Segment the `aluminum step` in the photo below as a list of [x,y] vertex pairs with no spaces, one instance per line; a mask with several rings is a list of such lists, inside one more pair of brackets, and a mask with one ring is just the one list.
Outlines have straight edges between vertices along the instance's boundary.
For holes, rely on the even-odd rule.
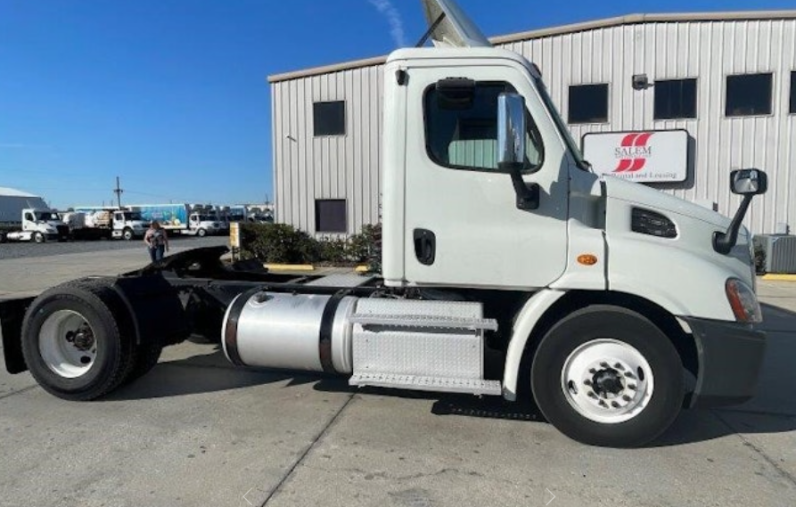
[[438,316],[395,314],[355,314],[350,317],[349,321],[356,324],[360,324],[364,326],[371,325],[375,325],[397,327],[415,327],[449,329],[462,329],[474,331],[485,330],[496,331],[498,328],[497,320],[493,319],[471,318],[462,318]]
[[355,373],[349,380],[349,384],[353,386],[365,386],[382,387],[435,392],[442,392],[465,393],[477,395],[491,395],[498,396],[502,395],[501,382],[494,380],[467,379],[406,375],[375,373]]

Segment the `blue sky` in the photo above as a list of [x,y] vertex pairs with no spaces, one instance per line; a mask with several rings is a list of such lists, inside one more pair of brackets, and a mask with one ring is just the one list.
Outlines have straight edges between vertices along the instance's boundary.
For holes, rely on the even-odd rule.
[[[426,29],[419,0],[0,0],[0,186],[14,187],[42,195],[55,207],[110,202],[116,175],[121,177],[125,203],[185,202],[260,202],[273,195],[271,166],[270,93],[266,78],[271,74],[388,53],[402,42],[412,45]],[[638,12],[703,11],[794,8],[793,0],[676,0],[664,1],[632,0],[548,2],[521,0],[458,0],[488,36]]]

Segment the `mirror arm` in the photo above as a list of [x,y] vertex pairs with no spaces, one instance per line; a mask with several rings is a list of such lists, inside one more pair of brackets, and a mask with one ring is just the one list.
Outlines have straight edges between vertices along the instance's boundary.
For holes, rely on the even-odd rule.
[[538,184],[534,183],[527,183],[522,179],[521,170],[525,165],[521,163],[505,162],[499,163],[499,169],[510,174],[516,197],[516,207],[521,210],[537,210],[540,204],[540,188]]
[[752,193],[744,196],[742,201],[726,232],[715,232],[713,238],[713,247],[716,252],[722,254],[728,254],[737,242],[737,238],[740,227],[753,197]]

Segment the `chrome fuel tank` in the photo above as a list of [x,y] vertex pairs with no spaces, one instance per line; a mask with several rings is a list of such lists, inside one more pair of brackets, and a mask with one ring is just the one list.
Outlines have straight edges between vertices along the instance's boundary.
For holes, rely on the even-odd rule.
[[345,374],[352,373],[352,326],[349,322],[350,316],[354,314],[358,298],[350,296],[343,297],[324,295],[291,294],[256,291],[249,291],[238,296],[227,309],[222,330],[222,341],[225,354],[234,365],[290,369]]

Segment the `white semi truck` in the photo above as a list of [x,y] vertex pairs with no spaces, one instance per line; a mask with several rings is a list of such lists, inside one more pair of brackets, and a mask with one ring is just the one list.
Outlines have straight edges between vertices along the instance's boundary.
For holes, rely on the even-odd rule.
[[[497,396],[510,400],[533,399],[545,418],[566,435],[587,444],[623,447],[642,446],[666,431],[681,409],[742,402],[753,396],[766,344],[755,286],[749,231],[740,225],[752,197],[766,191],[766,174],[758,170],[733,171],[727,183],[744,201],[733,219],[642,185],[592,174],[551,101],[536,67],[518,54],[492,46],[451,0],[424,0],[435,48],[400,49],[389,56],[384,72],[383,207],[383,269],[381,275],[296,276],[270,273],[244,265],[225,266],[219,259],[226,247],[191,250],[120,277],[83,279],[50,289],[38,297],[0,302],[3,346],[7,367],[12,373],[28,369],[45,390],[67,400],[93,400],[140,376],[156,363],[162,349],[195,333],[221,338],[226,357],[235,365],[323,372],[345,376],[351,385]],[[499,368],[486,367],[487,348],[502,357]]]
[[7,241],[13,241],[42,243],[55,240],[64,241],[69,238],[69,231],[67,226],[62,222],[59,214],[56,210],[46,209],[27,208],[21,210],[19,222],[12,224],[7,224],[8,226],[4,231],[0,231],[0,242]]

